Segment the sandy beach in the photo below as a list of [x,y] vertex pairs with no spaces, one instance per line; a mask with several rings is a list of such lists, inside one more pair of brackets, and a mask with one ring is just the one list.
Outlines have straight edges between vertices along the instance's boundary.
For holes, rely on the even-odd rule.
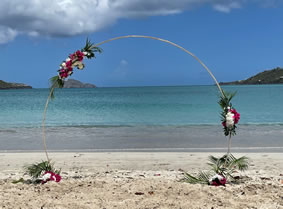
[[[224,208],[235,209],[251,208],[264,209],[276,209],[283,208],[283,153],[235,153],[236,157],[244,155],[250,158],[250,170],[241,174],[246,182],[239,184],[228,184],[224,187],[216,187],[205,185],[194,185],[182,182],[183,172],[187,171],[192,174],[207,168],[206,164],[209,153],[143,152],[111,152],[96,153],[78,152],[74,153],[68,152],[59,152],[49,153],[52,160],[56,162],[56,167],[62,169],[62,179],[60,183],[51,182],[41,185],[12,184],[11,181],[21,177],[28,178],[23,172],[22,165],[37,162],[45,159],[44,153],[8,153],[2,152],[0,164],[0,208],[42,208],[47,209],[56,208],[71,208],[75,209],[100,208],[183,208],[201,209],[206,208],[220,209]],[[214,153],[215,156],[220,156],[224,153]]]

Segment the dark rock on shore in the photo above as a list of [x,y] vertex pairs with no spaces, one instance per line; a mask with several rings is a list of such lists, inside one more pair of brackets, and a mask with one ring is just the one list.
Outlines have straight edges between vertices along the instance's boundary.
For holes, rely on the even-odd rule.
[[6,82],[2,80],[0,80],[0,89],[3,89],[1,90],[6,89],[32,89],[32,86],[26,85],[27,84],[17,83],[12,83]]

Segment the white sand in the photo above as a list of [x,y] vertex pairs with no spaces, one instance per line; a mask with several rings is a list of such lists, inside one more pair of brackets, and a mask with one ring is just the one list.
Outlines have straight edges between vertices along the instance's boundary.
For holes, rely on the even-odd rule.
[[[246,154],[236,153],[236,157],[244,155],[251,159],[250,170],[240,175],[249,177],[245,182],[237,185],[228,184],[224,187],[216,187],[205,185],[194,185],[178,181],[183,177],[183,170],[187,171],[192,174],[207,168],[206,164],[209,153],[202,153],[150,152],[133,152],[123,153],[119,152],[105,153],[67,153],[49,153],[57,168],[62,168],[62,179],[60,183],[51,182],[41,185],[12,184],[11,181],[22,177],[29,178],[23,174],[22,166],[28,164],[45,160],[45,153],[0,153],[0,208],[71,208],[75,209],[94,208],[195,208],[201,209],[206,208],[225,208],[229,209],[260,208],[272,209],[283,208],[283,153],[250,153]],[[213,153],[214,156],[220,156],[224,154]]]

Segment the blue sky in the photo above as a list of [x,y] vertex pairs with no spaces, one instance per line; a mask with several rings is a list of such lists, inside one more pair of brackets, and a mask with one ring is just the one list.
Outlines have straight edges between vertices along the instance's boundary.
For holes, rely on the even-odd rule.
[[[244,79],[264,70],[283,66],[283,5],[281,1],[251,0],[233,0],[229,1],[213,0],[177,0],[173,3],[168,0],[151,1],[147,0],[122,0],[118,1],[102,0],[83,0],[79,1],[67,0],[50,0],[47,10],[39,10],[47,7],[43,1],[27,0],[23,3],[18,0],[4,0],[0,5],[0,45],[1,61],[0,80],[25,83],[37,88],[48,87],[48,79],[57,73],[58,66],[69,54],[83,47],[87,36],[96,43],[113,37],[132,34],[154,36],[169,40],[178,44],[189,50],[202,60],[210,69],[219,81],[230,81]],[[197,61],[180,50],[170,45],[153,40],[132,38],[114,41],[101,46],[104,52],[97,55],[97,59],[85,60],[86,68],[82,71],[75,70],[71,78],[78,79],[84,82],[94,83],[98,86],[129,86],[213,84],[213,80]],[[21,6],[15,6],[17,2]]]

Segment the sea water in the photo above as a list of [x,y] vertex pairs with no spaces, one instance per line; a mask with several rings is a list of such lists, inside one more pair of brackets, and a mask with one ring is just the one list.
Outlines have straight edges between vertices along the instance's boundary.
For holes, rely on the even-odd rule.
[[[216,86],[171,86],[169,87],[123,87],[84,89],[56,89],[54,100],[50,101],[46,116],[46,133],[49,148],[55,150],[137,150],[189,150],[220,149],[226,147],[226,140],[222,131],[220,116],[221,109],[218,104],[220,93]],[[261,149],[266,148],[277,150],[283,148],[283,85],[251,85],[247,86],[223,86],[224,90],[237,93],[232,101],[233,105],[241,115],[237,136],[233,137],[233,145],[239,148]],[[49,89],[28,89],[24,90],[0,90],[0,150],[41,150],[42,123],[44,108],[49,93]]]

